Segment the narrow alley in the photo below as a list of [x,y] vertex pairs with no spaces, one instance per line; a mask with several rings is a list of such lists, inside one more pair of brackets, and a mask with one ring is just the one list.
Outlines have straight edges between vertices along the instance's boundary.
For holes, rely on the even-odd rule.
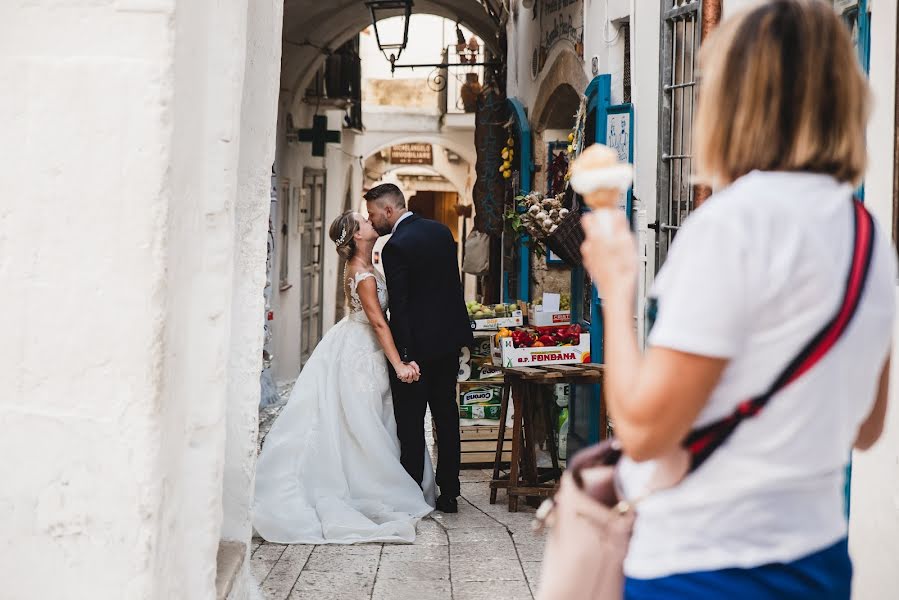
[[[697,600],[694,575],[712,600],[770,600],[752,586],[802,582],[805,593],[772,600],[895,600],[899,581],[899,0],[0,0],[0,458],[0,600],[575,600],[653,598]],[[671,581],[689,591],[667,594]]]

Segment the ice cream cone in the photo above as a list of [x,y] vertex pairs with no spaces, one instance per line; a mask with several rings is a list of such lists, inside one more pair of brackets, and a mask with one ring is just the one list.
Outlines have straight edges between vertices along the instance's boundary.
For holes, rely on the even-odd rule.
[[617,152],[610,147],[600,144],[594,144],[586,149],[572,162],[570,183],[574,190],[583,196],[586,204],[592,209],[615,208],[622,191],[628,189],[633,177],[633,169],[631,165],[623,162],[619,162]]

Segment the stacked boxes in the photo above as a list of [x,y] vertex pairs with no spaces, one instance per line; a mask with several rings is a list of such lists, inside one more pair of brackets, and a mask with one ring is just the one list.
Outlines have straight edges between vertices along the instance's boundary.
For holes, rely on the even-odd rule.
[[[461,419],[499,421],[502,388],[501,383],[502,372],[492,364],[491,353],[491,334],[479,334],[475,333],[475,347],[470,351],[464,349],[460,357],[458,402]],[[499,382],[491,384],[491,380]]]

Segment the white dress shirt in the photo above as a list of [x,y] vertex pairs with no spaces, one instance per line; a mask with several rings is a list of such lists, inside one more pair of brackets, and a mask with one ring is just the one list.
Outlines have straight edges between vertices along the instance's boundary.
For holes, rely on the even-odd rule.
[[407,211],[401,215],[395,223],[392,229],[391,234],[395,233],[396,230],[400,223],[407,218],[412,216],[413,213],[411,211]]

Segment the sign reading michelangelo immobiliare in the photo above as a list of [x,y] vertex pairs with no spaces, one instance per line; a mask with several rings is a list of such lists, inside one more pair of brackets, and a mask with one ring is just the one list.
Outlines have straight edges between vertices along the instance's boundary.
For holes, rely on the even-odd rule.
[[390,163],[394,164],[413,165],[433,165],[433,160],[432,147],[430,144],[418,143],[408,143],[404,144],[395,145],[390,148]]

